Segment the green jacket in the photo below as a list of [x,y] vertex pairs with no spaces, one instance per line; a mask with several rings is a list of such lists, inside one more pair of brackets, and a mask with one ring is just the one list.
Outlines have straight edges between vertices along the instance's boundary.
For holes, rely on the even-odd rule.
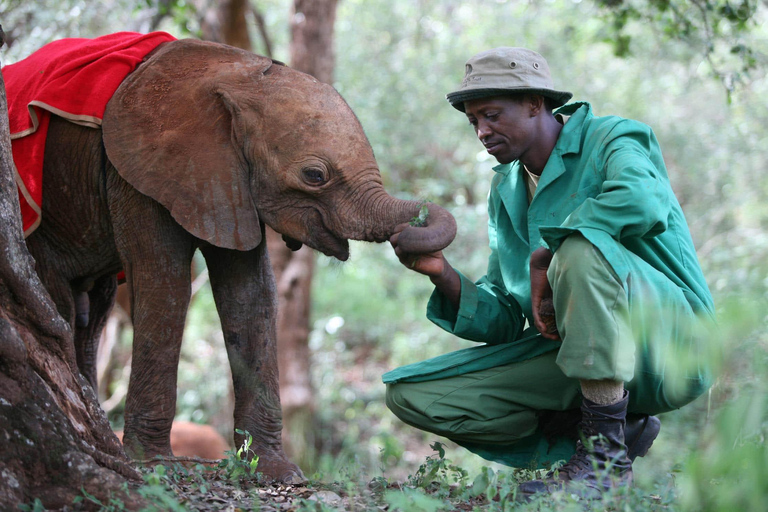
[[683,212],[672,190],[657,140],[651,129],[642,123],[613,116],[595,117],[588,103],[574,103],[563,107],[556,112],[570,116],[543,171],[535,194],[529,206],[523,168],[519,162],[497,166],[488,198],[490,257],[486,275],[474,283],[461,274],[460,308],[457,312],[440,292],[435,290],[428,304],[427,315],[436,325],[462,338],[492,344],[514,341],[534,333],[530,329],[523,333],[526,319],[533,325],[530,296],[529,261],[531,253],[541,245],[556,251],[563,239],[577,230],[600,250],[621,280],[625,282],[629,272],[624,259],[617,252],[617,242],[673,281],[684,293],[695,312],[714,316],[713,301],[701,271]]

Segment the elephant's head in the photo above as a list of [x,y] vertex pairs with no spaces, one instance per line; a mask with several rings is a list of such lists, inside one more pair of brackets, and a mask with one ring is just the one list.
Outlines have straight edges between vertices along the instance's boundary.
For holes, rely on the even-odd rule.
[[[123,178],[138,190],[163,204],[180,224],[192,234],[217,246],[247,251],[262,242],[260,220],[284,235],[341,260],[348,259],[348,239],[385,242],[396,227],[419,213],[419,202],[397,200],[385,193],[373,152],[360,124],[348,105],[332,87],[265,57],[223,45],[192,40],[167,43],[128,76],[109,103],[103,121],[103,136],[108,157]],[[426,228],[409,228],[401,235],[400,246],[415,253],[441,249],[451,242],[457,229],[450,213],[431,204]]]

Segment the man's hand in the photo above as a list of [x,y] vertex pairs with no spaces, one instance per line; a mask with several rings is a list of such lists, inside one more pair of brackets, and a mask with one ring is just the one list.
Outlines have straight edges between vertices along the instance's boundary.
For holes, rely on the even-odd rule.
[[542,246],[533,252],[530,259],[531,299],[535,328],[541,333],[543,337],[554,340],[560,339],[556,324],[552,290],[547,277],[547,271],[553,256],[552,252]]
[[447,263],[441,251],[424,254],[418,254],[406,253],[399,247],[397,242],[400,234],[409,224],[406,223],[398,225],[395,229],[395,234],[390,237],[390,243],[399,259],[402,264],[410,269],[433,278],[439,278],[444,273]]
[[405,223],[397,226],[395,230],[395,234],[390,237],[390,243],[402,264],[412,270],[429,277],[432,282],[448,299],[453,306],[458,310],[460,301],[461,283],[459,275],[447,261],[441,251],[423,254],[405,253],[398,245],[398,236],[409,224]]

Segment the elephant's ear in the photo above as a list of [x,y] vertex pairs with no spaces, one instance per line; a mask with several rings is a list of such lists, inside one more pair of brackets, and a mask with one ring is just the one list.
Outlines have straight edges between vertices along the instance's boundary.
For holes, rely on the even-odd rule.
[[274,63],[269,59],[223,45],[192,40],[181,40],[166,44],[124,80],[107,106],[102,125],[104,143],[108,157],[119,173],[129,184],[166,207],[178,223],[193,235],[220,247],[247,251],[261,243],[262,235],[258,214],[251,195],[249,166],[243,154],[244,127],[236,112],[239,108],[225,91],[228,87],[239,88],[259,80]]

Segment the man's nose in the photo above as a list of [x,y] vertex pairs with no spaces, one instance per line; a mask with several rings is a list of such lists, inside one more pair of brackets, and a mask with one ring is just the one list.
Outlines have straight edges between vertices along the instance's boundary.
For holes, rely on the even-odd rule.
[[491,131],[488,126],[484,123],[478,123],[476,128],[478,140],[479,139],[482,141],[491,134]]

